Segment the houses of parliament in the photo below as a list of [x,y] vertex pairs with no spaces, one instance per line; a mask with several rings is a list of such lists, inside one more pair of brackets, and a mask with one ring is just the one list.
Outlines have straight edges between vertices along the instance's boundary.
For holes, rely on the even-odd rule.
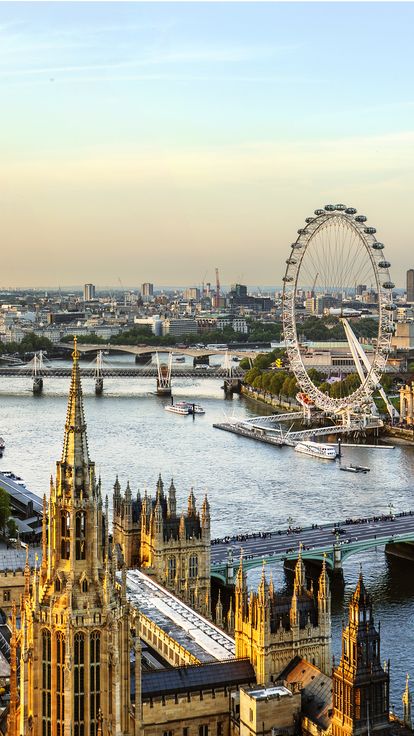
[[[41,558],[32,570],[27,562],[20,606],[13,608],[11,619],[10,662],[10,703],[0,718],[0,734],[11,736],[262,736],[292,736],[303,733],[312,736],[382,736],[393,733],[411,733],[411,695],[408,683],[404,695],[404,721],[389,716],[389,665],[382,664],[379,633],[374,623],[372,603],[361,574],[349,606],[349,623],[343,628],[341,659],[336,665],[331,658],[331,598],[328,572],[323,564],[316,591],[308,585],[301,555],[296,564],[292,596],[280,595],[263,569],[258,591],[249,592],[242,559],[226,617],[219,594],[213,617],[210,586],[210,507],[206,496],[199,511],[191,489],[186,510],[178,514],[174,482],[166,489],[160,476],[153,499],[147,493],[133,497],[129,483],[123,493],[116,480],[113,499],[113,534],[110,529],[108,499],[103,499],[101,483],[89,454],[76,340],[61,460],[57,462],[55,479],[51,479],[49,503],[44,505]],[[137,568],[139,579],[154,596],[144,615],[134,597],[130,569]],[[150,634],[151,617],[156,628],[163,610],[174,621],[162,640]],[[176,641],[174,664],[166,659],[167,644]],[[191,662],[182,658],[195,641]],[[222,638],[229,654],[223,656]]]

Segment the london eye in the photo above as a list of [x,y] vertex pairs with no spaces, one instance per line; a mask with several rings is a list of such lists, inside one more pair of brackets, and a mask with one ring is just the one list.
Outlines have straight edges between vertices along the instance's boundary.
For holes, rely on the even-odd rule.
[[[285,342],[290,365],[307,403],[326,413],[348,415],[370,413],[373,392],[379,390],[391,414],[392,410],[379,381],[385,369],[393,329],[393,285],[389,272],[390,264],[384,254],[384,244],[378,240],[375,227],[369,226],[365,216],[357,213],[357,209],[341,204],[330,204],[315,211],[298,230],[296,240],[292,243],[283,280],[283,326]],[[346,343],[354,365],[351,369],[359,376],[359,385],[346,396],[334,397],[319,388],[305,358],[307,347],[302,335],[303,314],[336,316],[342,331],[341,341]],[[362,298],[374,302],[375,314],[378,324],[368,357],[352,327],[351,318],[361,312],[364,305]]]

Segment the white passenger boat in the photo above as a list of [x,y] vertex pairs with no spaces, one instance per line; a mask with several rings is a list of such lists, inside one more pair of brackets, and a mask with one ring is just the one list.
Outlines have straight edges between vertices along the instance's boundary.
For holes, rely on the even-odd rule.
[[177,402],[176,404],[172,404],[165,407],[165,410],[174,413],[184,415],[188,415],[192,413],[192,409],[191,411],[190,406],[187,402]]
[[204,408],[200,405],[196,403],[188,402],[184,401],[180,401],[175,404],[172,404],[165,407],[165,410],[175,413],[184,415],[193,414],[205,414]]
[[301,441],[296,444],[294,450],[298,452],[309,455],[319,458],[324,459],[334,460],[337,456],[337,452],[336,447],[326,444],[316,442],[308,441]]

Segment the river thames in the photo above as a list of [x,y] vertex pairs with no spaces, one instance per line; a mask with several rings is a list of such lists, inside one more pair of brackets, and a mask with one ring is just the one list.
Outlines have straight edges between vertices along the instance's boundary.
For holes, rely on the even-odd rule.
[[[207,412],[196,417],[175,415],[163,410],[169,400],[155,396],[155,379],[123,379],[105,379],[104,394],[96,398],[92,379],[84,379],[83,385],[90,454],[102,479],[103,489],[111,501],[112,487],[117,473],[123,487],[130,481],[133,492],[147,488],[152,494],[160,471],[166,484],[173,476],[177,492],[177,508],[185,507],[191,485],[200,504],[206,491],[211,504],[212,537],[255,531],[285,528],[289,517],[295,526],[387,513],[391,503],[395,512],[413,509],[414,448],[398,445],[393,449],[343,448],[343,460],[369,466],[372,470],[363,476],[340,472],[336,462],[323,461],[295,453],[290,447],[276,448],[214,429],[212,424],[228,417],[248,417],[269,413],[268,409],[244,398],[224,399],[220,379],[173,380],[175,399],[197,399]],[[30,378],[2,378],[0,382],[0,435],[6,440],[6,450],[0,462],[0,470],[11,470],[23,477],[30,489],[40,495],[48,491],[50,474],[55,475],[55,464],[61,453],[69,379],[46,378],[43,396],[33,397]],[[339,655],[342,620],[347,620],[347,601],[357,579],[361,562],[368,589],[373,598],[375,619],[381,621],[382,659],[391,659],[391,702],[399,714],[402,710],[401,699],[406,671],[414,675],[414,569],[412,564],[386,558],[382,548],[372,552],[351,557],[344,565],[345,590],[335,588],[333,598],[333,653]],[[287,584],[281,564],[276,564],[273,573],[277,587],[282,588]],[[254,570],[248,581],[253,585],[257,583],[261,571]],[[131,360],[126,358],[116,359],[123,364]]]

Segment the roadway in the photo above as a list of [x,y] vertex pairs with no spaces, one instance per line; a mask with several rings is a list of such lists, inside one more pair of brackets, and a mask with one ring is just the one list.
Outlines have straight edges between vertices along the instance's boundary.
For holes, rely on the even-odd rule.
[[[383,545],[391,541],[407,541],[406,536],[411,536],[414,543],[414,512],[406,512],[406,515],[385,516],[377,520],[367,519],[359,523],[340,523],[341,534],[337,535],[333,533],[333,523],[309,527],[293,531],[279,530],[253,535],[243,535],[243,540],[236,537],[228,537],[218,543],[212,542],[211,555],[212,567],[225,565],[230,547],[237,567],[241,551],[247,563],[252,560],[260,562],[263,557],[281,559],[287,556],[294,557],[298,553],[300,545],[303,545],[303,556],[312,559],[312,549],[320,555],[324,551],[332,553],[334,545],[338,544],[344,552],[348,548]],[[247,564],[247,568],[255,564]]]

